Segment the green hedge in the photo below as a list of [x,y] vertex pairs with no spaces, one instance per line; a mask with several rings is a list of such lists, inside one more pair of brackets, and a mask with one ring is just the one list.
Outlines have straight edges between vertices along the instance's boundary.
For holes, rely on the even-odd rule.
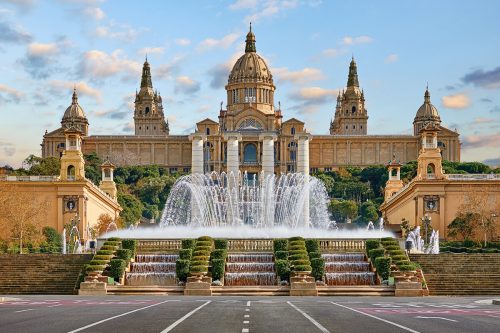
[[304,238],[299,236],[294,236],[296,237],[292,237],[288,239],[290,242],[295,241],[304,241]]
[[201,236],[200,238],[199,236],[197,240],[200,241],[207,241],[212,242],[212,238],[208,236]]
[[294,266],[309,265],[312,263],[308,260],[310,259],[302,259],[300,260],[295,260],[291,261],[291,266],[296,267]]
[[394,263],[399,267],[400,266],[407,265],[411,264],[411,261],[409,260],[402,260],[396,261],[395,259]]
[[88,265],[87,268],[87,272],[98,271],[105,271],[103,270],[107,267],[103,265]]
[[397,250],[401,250],[402,249],[398,246],[400,245],[388,245],[390,246],[385,246],[385,249],[389,251]]
[[406,255],[393,255],[395,256],[391,256],[391,257],[394,262],[403,260],[407,260],[408,259]]
[[104,245],[99,249],[102,250],[106,250],[113,251],[113,252],[117,250],[118,247],[116,246],[108,245]]
[[200,260],[191,260],[190,262],[190,266],[208,266],[208,257],[206,257],[206,259],[204,258]]
[[392,256],[401,255],[405,255],[405,251],[401,250],[391,250],[387,252],[389,253],[392,258]]
[[390,271],[391,263],[391,258],[389,257],[378,257],[376,258],[375,259],[375,266],[377,270],[378,275],[383,279],[381,280],[388,280],[391,270]]
[[296,265],[298,266],[293,266],[293,270],[296,272],[301,271],[312,271],[312,267],[309,265]]
[[288,246],[289,248],[295,246],[304,246],[305,248],[305,244],[304,241],[300,240],[296,241],[290,241],[288,242]]
[[114,251],[110,250],[98,250],[96,253],[96,255],[113,255],[114,253]]
[[132,251],[132,257],[135,257],[136,253],[137,245],[137,241],[134,239],[125,239],[123,240],[122,241],[122,249],[128,249]]
[[308,260],[309,258],[310,257],[306,254],[293,254],[295,255],[290,255],[288,258],[288,260],[292,261],[295,260]]
[[210,241],[197,241],[196,244],[196,248],[201,247],[208,247],[212,248],[213,243]]
[[110,262],[110,267],[111,277],[118,279],[123,276],[124,273],[127,266],[127,264],[125,260],[121,259],[112,259]]
[[294,251],[305,251],[307,252],[305,245],[292,245],[294,246],[289,246],[288,250],[291,252]]
[[225,260],[223,259],[212,259],[211,262],[211,266],[212,279],[215,280],[221,280],[224,275],[225,267]]
[[176,272],[177,278],[181,281],[186,282],[189,274],[189,264],[190,264],[189,260],[181,259],[177,259],[176,264]]
[[370,250],[374,249],[379,248],[381,244],[379,240],[371,239],[367,240],[366,239],[365,245],[366,249],[366,253],[368,254]]
[[212,246],[198,246],[198,244],[195,248],[195,251],[207,251],[211,252],[212,248]]
[[128,262],[132,257],[132,250],[128,249],[120,249],[116,251],[116,255],[118,259],[120,259],[124,260]]
[[228,240],[226,239],[214,239],[214,245],[215,249],[227,249],[228,247]]
[[275,253],[278,251],[286,251],[288,248],[288,240],[286,239],[274,239],[273,242],[273,249]]
[[277,275],[279,276],[281,280],[288,280],[290,276],[290,268],[287,260],[283,260],[280,259],[276,260],[275,259],[275,263],[276,271]]
[[372,263],[374,264],[376,258],[379,257],[383,257],[385,253],[385,250],[382,248],[377,248],[369,251],[368,255]]
[[108,261],[114,256],[112,255],[95,255],[93,258],[93,260],[103,260]]
[[318,239],[306,239],[305,243],[307,251],[310,253],[313,252],[320,252],[320,244]]
[[311,258],[312,275],[315,279],[317,281],[322,280],[325,270],[325,262],[323,258],[319,257],[317,258]]
[[196,249],[192,252],[192,256],[210,256],[211,252],[212,251],[206,250],[196,250]]
[[289,251],[289,255],[291,256],[296,255],[303,255],[308,256],[308,254],[306,250],[292,250],[294,251]]
[[117,247],[121,246],[122,242],[120,241],[110,241],[108,240],[104,242],[103,245],[108,246],[117,246]]
[[181,249],[179,252],[179,258],[183,260],[191,260],[192,254],[192,250],[191,248],[187,248],[185,249]]
[[225,260],[227,256],[227,250],[225,249],[217,249],[211,252],[211,256],[212,260],[215,259],[220,259]]
[[321,253],[319,252],[309,252],[308,255],[310,260],[314,259],[315,258],[321,258]]
[[195,265],[190,267],[190,273],[208,272],[208,265]]
[[184,249],[193,249],[195,247],[196,241],[195,239],[183,239],[181,242],[181,248]]
[[89,262],[89,265],[93,266],[104,265],[108,264],[109,260],[96,260],[95,258],[93,259]]
[[211,256],[192,256],[190,260],[192,261],[190,262],[205,261],[209,261],[210,257]]
[[278,260],[287,260],[289,255],[289,252],[287,251],[279,251],[275,252],[275,259]]
[[398,269],[401,271],[411,271],[416,270],[417,267],[412,263],[408,265],[404,265],[398,266]]

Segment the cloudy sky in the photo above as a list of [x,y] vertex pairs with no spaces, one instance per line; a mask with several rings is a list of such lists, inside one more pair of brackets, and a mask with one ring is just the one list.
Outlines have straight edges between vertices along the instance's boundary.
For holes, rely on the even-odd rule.
[[346,84],[349,60],[353,54],[357,61],[360,83],[365,92],[369,117],[368,134],[411,134],[414,114],[422,103],[425,87],[428,81],[433,104],[438,108],[444,125],[461,133],[462,161],[500,160],[500,25],[498,21],[500,1],[374,1],[268,0],[200,1],[47,0],[0,0],[0,164],[18,165],[31,153],[39,155],[43,133],[58,128],[62,114],[71,101],[72,87],[76,85],[93,134],[132,134],[134,93],[140,82],[140,70],[146,54],[152,67],[153,84],[161,93],[172,134],[187,134],[193,131],[194,123],[207,117],[217,120],[220,102],[225,100],[224,86],[233,63],[243,52],[248,23],[252,22],[257,41],[257,50],[270,65],[277,87],[275,102],[280,101],[285,119],[295,117],[304,120],[309,131],[315,134],[326,134],[334,111],[336,92]]

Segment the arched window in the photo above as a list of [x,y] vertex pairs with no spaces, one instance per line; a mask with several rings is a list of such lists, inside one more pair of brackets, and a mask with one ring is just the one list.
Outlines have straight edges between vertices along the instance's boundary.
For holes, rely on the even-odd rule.
[[396,177],[397,175],[397,169],[391,169],[391,175],[392,177]]
[[210,128],[207,127],[206,130],[206,135],[210,135]]
[[67,178],[70,180],[74,180],[75,178],[75,167],[73,165],[69,165],[67,169]]
[[145,112],[145,114],[148,114],[150,112],[150,108],[148,107],[146,107]]
[[295,127],[292,127],[291,130],[291,135],[295,135],[296,132]]
[[435,173],[435,165],[433,163],[429,163],[427,166],[427,170],[426,170],[428,175],[434,175]]
[[257,162],[257,149],[255,144],[250,143],[244,146],[244,162]]
[[356,111],[356,106],[352,106],[352,113],[354,114]]
[[291,162],[295,162],[296,161],[297,151],[297,146],[296,142],[293,141],[288,144],[289,152],[289,157]]

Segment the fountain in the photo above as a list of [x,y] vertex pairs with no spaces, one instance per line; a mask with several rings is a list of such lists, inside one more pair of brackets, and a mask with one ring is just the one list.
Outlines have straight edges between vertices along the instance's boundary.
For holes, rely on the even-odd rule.
[[369,264],[365,259],[365,255],[362,253],[337,253],[333,254],[323,254],[322,256],[325,261],[325,277],[327,285],[373,285],[375,282],[375,273],[371,272]]
[[260,253],[232,253],[227,256],[226,271],[224,277],[224,284],[227,286],[246,286],[269,285],[276,285],[276,276],[274,266],[274,262],[272,253]]
[[429,244],[425,245],[424,241],[420,235],[420,226],[417,226],[415,229],[409,232],[406,241],[411,241],[411,247],[410,252],[418,253],[433,254],[439,254],[439,231],[433,230],[430,237]]
[[125,278],[125,284],[134,286],[155,285],[176,285],[176,260],[180,257],[176,254],[137,254],[134,262],[131,263],[131,268],[130,272],[127,272]]

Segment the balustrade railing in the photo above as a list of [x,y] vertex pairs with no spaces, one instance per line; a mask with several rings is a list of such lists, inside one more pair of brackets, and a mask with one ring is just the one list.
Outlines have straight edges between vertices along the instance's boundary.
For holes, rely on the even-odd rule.
[[146,239],[142,240],[137,240],[137,252],[143,253],[154,252],[168,252],[177,251],[181,249],[182,242],[180,239],[168,240],[157,240]]
[[236,252],[250,252],[269,251],[273,251],[273,239],[229,239],[228,242],[228,250]]
[[349,252],[351,251],[356,252],[361,251],[361,252],[365,251],[365,240],[359,239],[319,239],[321,252],[325,253],[330,252]]

